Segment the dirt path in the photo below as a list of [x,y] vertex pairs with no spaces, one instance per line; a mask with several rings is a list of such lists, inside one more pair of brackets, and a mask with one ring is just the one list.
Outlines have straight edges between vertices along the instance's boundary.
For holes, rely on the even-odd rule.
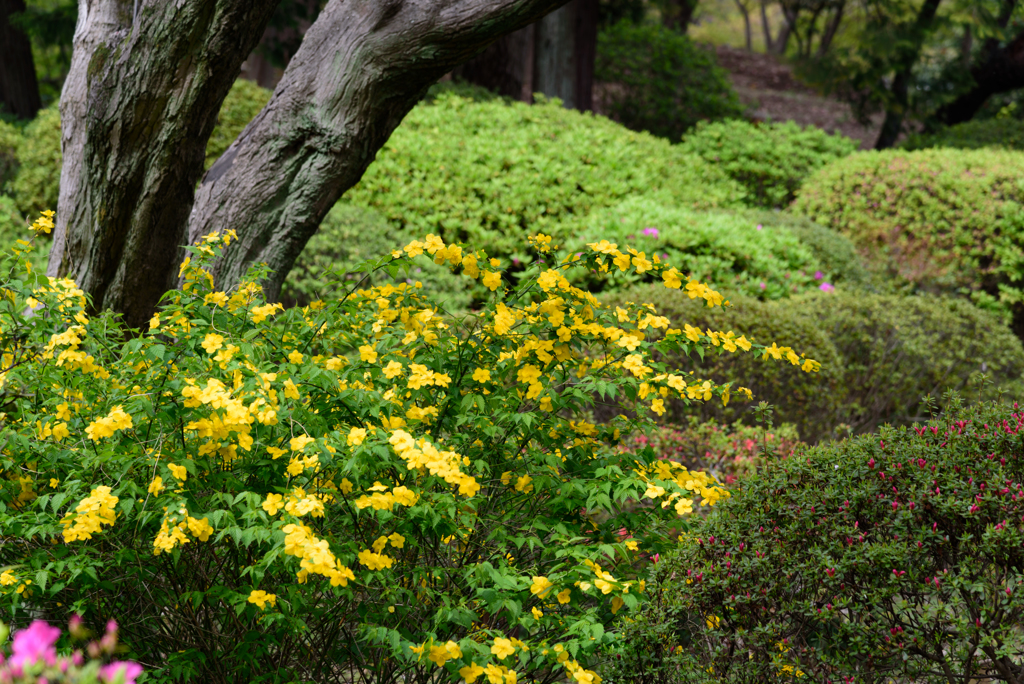
[[848,105],[836,100],[820,96],[811,89],[795,80],[790,67],[772,56],[719,45],[716,50],[719,64],[730,73],[734,87],[741,101],[750,108],[752,117],[759,120],[793,121],[801,125],[814,125],[830,132],[838,132],[861,142],[861,149],[871,149],[876,139],[881,121],[880,114],[867,128],[856,121]]

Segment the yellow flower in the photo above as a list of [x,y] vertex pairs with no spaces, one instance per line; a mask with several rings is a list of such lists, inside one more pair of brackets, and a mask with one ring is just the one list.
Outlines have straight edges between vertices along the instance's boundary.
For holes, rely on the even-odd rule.
[[388,362],[388,365],[383,370],[384,375],[389,379],[392,379],[402,374],[404,370],[403,364],[393,360]]
[[248,602],[257,605],[261,610],[265,609],[266,605],[276,606],[276,595],[268,593],[263,590],[253,590],[248,598]]
[[509,656],[514,654],[515,650],[510,640],[499,637],[495,639],[490,651],[493,654],[497,656],[499,660],[503,660]]
[[284,386],[284,391],[285,397],[294,400],[300,400],[301,397],[297,387],[291,379],[285,381]]
[[261,507],[270,515],[276,515],[279,510],[284,506],[283,497],[279,494],[274,494],[272,493],[267,496]]
[[297,350],[294,350],[288,354],[288,359],[290,363],[298,365],[302,363],[304,357],[302,353]]
[[154,496],[158,496],[164,488],[163,481],[161,476],[156,476],[151,483],[148,488],[148,493]]
[[183,466],[168,463],[168,468],[172,473],[180,482],[185,483],[187,476],[187,469]]
[[367,434],[367,430],[364,428],[356,428],[351,428],[347,438],[347,442],[348,446],[357,446],[363,443]]
[[536,620],[540,620],[544,614],[539,608],[535,606],[531,610],[532,615]]
[[484,669],[479,665],[475,663],[469,663],[471,664],[460,669],[459,674],[467,684],[472,684],[484,673]]
[[378,357],[377,353],[371,345],[363,345],[359,347],[360,356],[361,360],[370,363],[374,363]]
[[215,333],[209,333],[204,338],[202,345],[208,354],[212,354],[223,346],[224,337]]
[[17,583],[18,581],[17,577],[7,569],[0,575],[0,585],[5,586],[10,586]]
[[307,435],[300,435],[289,440],[290,450],[298,452],[303,451],[308,444],[315,442],[315,439]]
[[472,380],[482,383],[491,381],[490,375],[490,371],[486,369],[481,368],[477,368],[472,375]]
[[556,597],[560,604],[568,604],[571,599],[571,589],[567,588],[558,593]]
[[490,271],[485,271],[481,282],[491,291],[495,291],[501,284],[501,276],[500,272]]
[[533,582],[530,588],[531,593],[538,596],[540,598],[545,598],[548,594],[553,586],[546,576],[533,576]]

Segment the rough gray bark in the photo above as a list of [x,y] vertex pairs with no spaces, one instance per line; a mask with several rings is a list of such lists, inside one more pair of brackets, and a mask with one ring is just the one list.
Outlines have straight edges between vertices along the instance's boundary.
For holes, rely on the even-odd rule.
[[277,298],[283,278],[332,205],[357,182],[382,145],[431,84],[502,35],[530,23],[567,0],[330,0],[292,59],[270,102],[206,174],[198,192],[187,234],[192,242],[213,231],[237,229],[240,239],[230,246],[216,265],[214,275],[222,287],[238,281],[250,264],[265,261],[273,271],[264,286],[268,298]]
[[534,74],[534,90],[543,94],[561,99],[566,107],[575,109],[576,89],[575,85],[576,75],[575,51],[576,23],[573,3],[569,3],[550,13],[537,23],[535,37]]
[[216,115],[245,58],[257,44],[277,0],[80,0],[72,64],[61,97],[63,166],[54,243],[47,274],[71,276],[93,300],[94,306],[121,311],[130,325],[143,324],[162,295],[176,284],[176,271],[197,181],[202,172],[205,146],[215,124]]
[[6,111],[22,119],[32,119],[41,107],[39,90],[29,38],[21,31],[15,28],[9,21],[11,15],[26,11],[24,0],[0,0],[0,112]]

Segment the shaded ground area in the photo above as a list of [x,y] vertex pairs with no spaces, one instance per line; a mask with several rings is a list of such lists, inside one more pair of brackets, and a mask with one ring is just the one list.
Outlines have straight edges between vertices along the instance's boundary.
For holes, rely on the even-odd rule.
[[795,80],[790,67],[773,56],[719,45],[716,50],[720,65],[730,73],[736,91],[743,103],[748,106],[752,117],[760,120],[783,121],[790,120],[802,125],[814,125],[830,132],[837,132],[860,141],[862,150],[873,148],[881,122],[881,115],[877,116],[869,127],[861,126],[853,116],[849,106],[837,100],[820,96],[813,90]]

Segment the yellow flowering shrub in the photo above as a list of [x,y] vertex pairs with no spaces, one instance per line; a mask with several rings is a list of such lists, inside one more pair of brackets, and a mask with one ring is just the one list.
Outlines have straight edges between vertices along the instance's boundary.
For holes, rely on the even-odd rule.
[[[619,438],[650,428],[670,397],[690,402],[727,401],[750,391],[664,367],[665,352],[751,354],[814,371],[817,364],[789,348],[754,346],[741,332],[700,330],[638,303],[608,308],[565,278],[571,269],[643,269],[683,295],[714,307],[728,304],[717,291],[649,256],[602,241],[555,267],[537,261],[510,290],[500,261],[430,235],[366,266],[396,275],[419,259],[447,265],[456,274],[483,281],[494,294],[483,309],[458,321],[442,313],[409,282],[352,290],[338,300],[286,311],[261,299],[258,268],[238,288],[220,293],[206,268],[231,234],[209,236],[182,265],[183,289],[170,294],[145,331],[124,331],[110,315],[89,316],[84,295],[69,281],[18,277],[14,255],[0,305],[3,398],[0,519],[7,543],[0,545],[0,597],[14,620],[27,621],[39,611],[83,613],[87,621],[116,616],[131,657],[155,667],[154,681],[374,681],[570,681],[597,684],[600,660],[615,649],[614,620],[645,599],[642,573],[653,555],[667,550],[693,508],[729,496],[712,477],[657,458],[652,450],[625,451]],[[600,425],[592,417],[597,402],[619,405],[623,414]],[[551,239],[537,235],[531,243],[550,260]]]

